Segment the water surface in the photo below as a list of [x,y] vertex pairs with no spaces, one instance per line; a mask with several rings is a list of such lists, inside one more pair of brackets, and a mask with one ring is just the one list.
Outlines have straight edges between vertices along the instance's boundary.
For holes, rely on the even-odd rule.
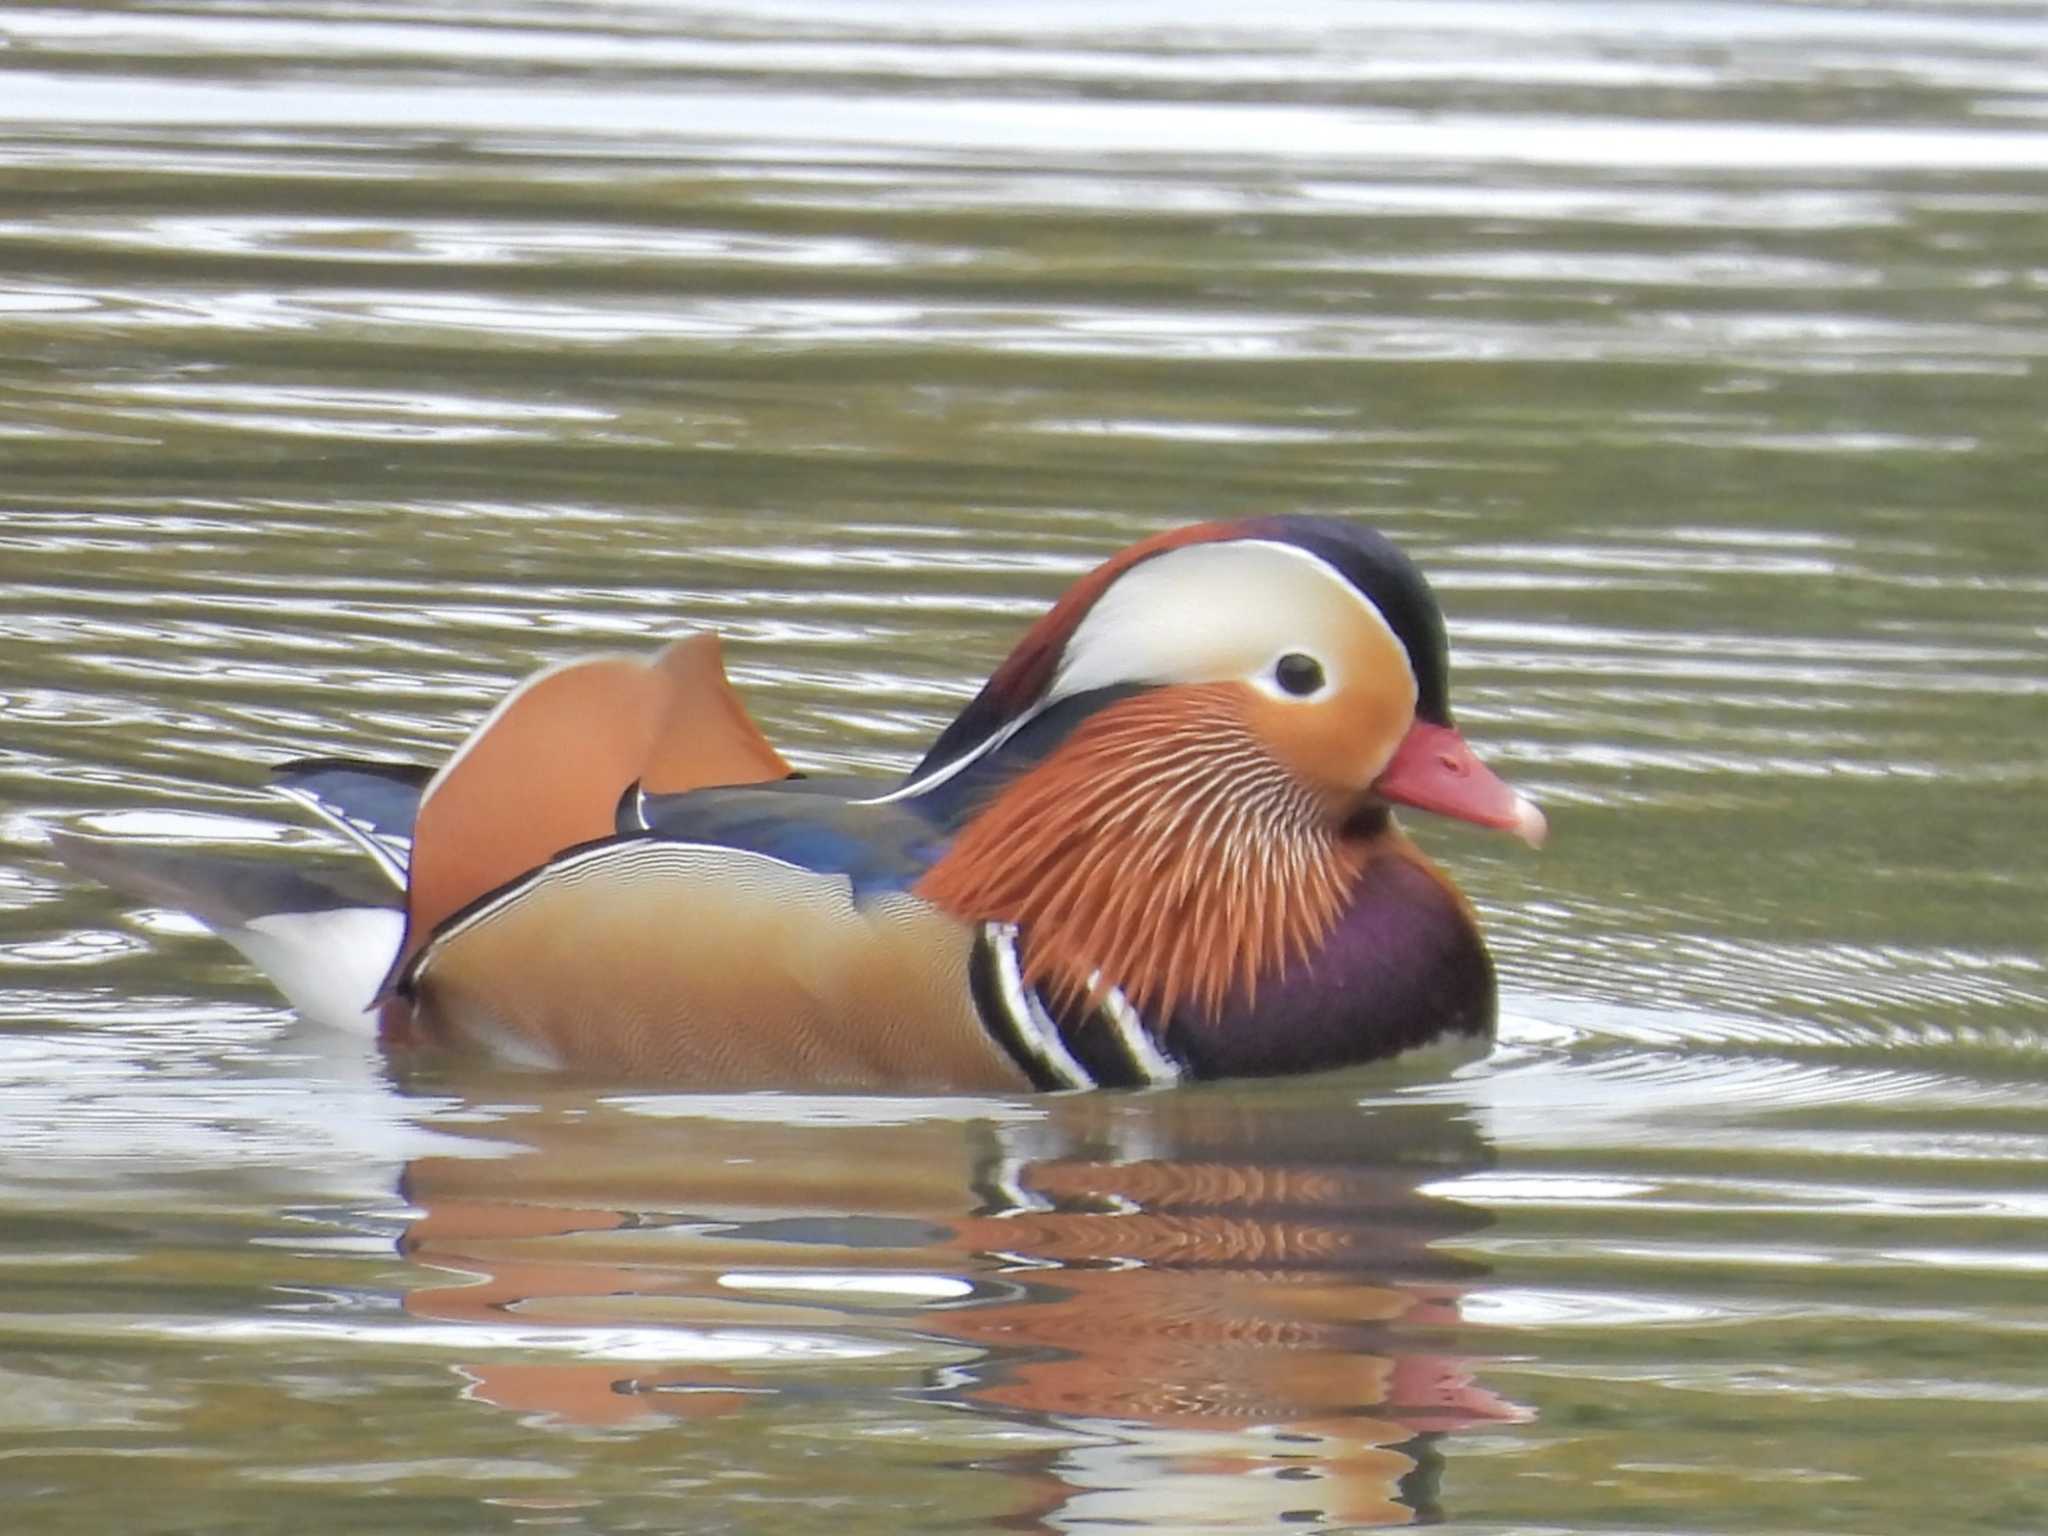
[[[1305,5],[1249,21],[1227,6],[254,5],[0,10],[0,898],[0,1489],[31,1530],[1335,1530],[1432,1520],[1475,1532],[2036,1532],[2048,1523],[2043,954],[2043,358],[2048,355],[2048,16],[2037,5]],[[1358,514],[1417,554],[1446,601],[1459,717],[1482,751],[1553,816],[1540,857],[1458,826],[1415,827],[1483,908],[1508,993],[1503,1049],[1485,1064],[1121,1097],[979,1101],[580,1094],[526,1078],[392,1076],[365,1044],[308,1032],[222,947],[58,869],[44,824],[308,853],[326,844],[264,795],[263,765],[311,753],[437,758],[511,681],[550,659],[713,626],[768,732],[805,768],[889,772],[910,764],[1033,614],[1103,554],[1176,521],[1274,511]]]

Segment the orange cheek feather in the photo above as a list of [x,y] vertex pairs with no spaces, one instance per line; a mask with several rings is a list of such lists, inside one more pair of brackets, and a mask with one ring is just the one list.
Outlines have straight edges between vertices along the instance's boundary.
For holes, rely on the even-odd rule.
[[1259,976],[1312,949],[1333,923],[1357,876],[1358,852],[1340,844],[1320,795],[1297,779],[1250,727],[1246,689],[1233,683],[1166,688],[1110,706],[1082,725],[1056,753],[994,795],[916,888],[916,894],[959,919],[1012,921],[1023,929],[1027,979],[1048,984],[1064,1001],[1079,1001],[1115,984],[1144,1012],[1162,1018],[1184,1000],[1212,1014],[1232,991],[1254,992]]
[[1329,698],[1315,701],[1280,700],[1250,685],[1240,685],[1247,721],[1277,760],[1324,795],[1346,803],[1368,789],[1398,748],[1414,719],[1415,688],[1405,655],[1393,636],[1375,630],[1359,632],[1338,658],[1338,676],[1346,680]]

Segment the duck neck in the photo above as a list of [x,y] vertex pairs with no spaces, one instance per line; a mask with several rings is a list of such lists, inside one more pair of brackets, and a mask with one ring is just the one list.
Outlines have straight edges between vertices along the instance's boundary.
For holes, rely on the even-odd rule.
[[945,855],[920,879],[915,893],[963,921],[1015,923],[1026,979],[1061,1007],[1085,1003],[1115,985],[1147,1020],[1216,1015],[1229,999],[1254,999],[1262,979],[1315,952],[1347,907],[1370,851],[1339,824],[1326,802],[1263,749],[1245,719],[1239,689],[1217,685],[1150,691],[1115,700],[1076,726],[1051,754],[998,787],[965,822]]

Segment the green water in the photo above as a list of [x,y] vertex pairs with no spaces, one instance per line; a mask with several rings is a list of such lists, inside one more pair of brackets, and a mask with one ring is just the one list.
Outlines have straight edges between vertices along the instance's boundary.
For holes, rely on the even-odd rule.
[[[1336,1530],[1429,1519],[1466,1532],[2035,1533],[2048,1526],[2042,694],[2047,691],[2048,12],[2036,5],[1307,5],[1253,18],[1213,7],[439,4],[51,6],[0,9],[0,1469],[10,1529],[40,1532]],[[75,882],[48,857],[45,825],[307,852],[327,845],[261,792],[264,764],[311,753],[436,758],[510,682],[547,660],[712,626],[768,733],[805,768],[902,769],[1065,582],[1134,536],[1184,520],[1281,510],[1356,513],[1392,533],[1428,568],[1449,612],[1458,716],[1485,756],[1552,814],[1542,854],[1442,823],[1415,829],[1483,908],[1506,990],[1502,1050],[1480,1066],[1061,1101],[578,1096],[526,1078],[393,1077],[366,1043],[310,1031],[190,923]]]

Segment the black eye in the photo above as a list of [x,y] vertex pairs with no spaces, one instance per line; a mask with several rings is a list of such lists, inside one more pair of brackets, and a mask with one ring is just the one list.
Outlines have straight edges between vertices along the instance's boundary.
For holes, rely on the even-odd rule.
[[1305,696],[1318,692],[1325,684],[1325,675],[1322,666],[1314,657],[1301,653],[1287,653],[1279,658],[1274,665],[1274,679],[1284,692],[1297,696]]

